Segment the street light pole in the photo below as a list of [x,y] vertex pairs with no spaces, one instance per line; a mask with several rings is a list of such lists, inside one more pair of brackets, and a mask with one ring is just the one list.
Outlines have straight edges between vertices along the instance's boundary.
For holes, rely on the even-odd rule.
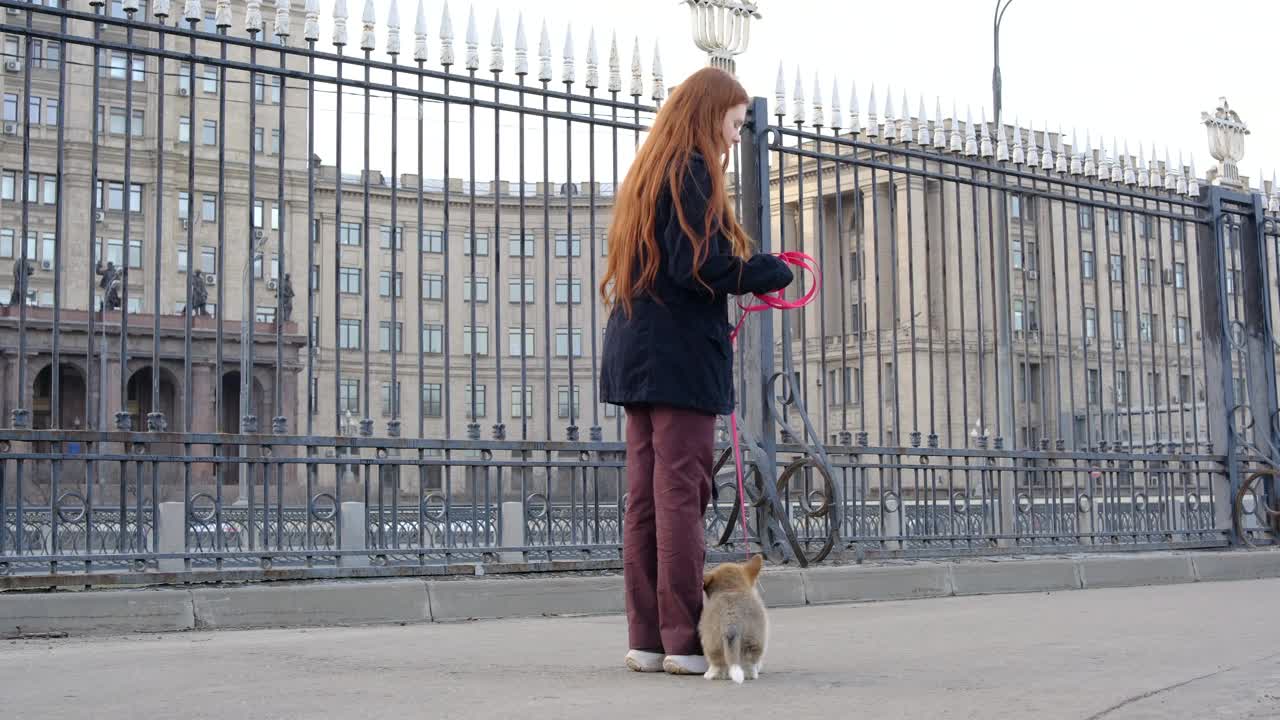
[[1002,81],[1000,67],[1000,58],[999,35],[1004,13],[1013,0],[997,0],[993,20],[993,78],[992,83],[995,120],[997,131],[1000,132],[1002,119]]

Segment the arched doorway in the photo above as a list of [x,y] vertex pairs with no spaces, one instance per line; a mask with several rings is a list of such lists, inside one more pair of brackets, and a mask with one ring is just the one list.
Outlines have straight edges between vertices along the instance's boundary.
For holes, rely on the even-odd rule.
[[132,426],[136,432],[148,430],[147,417],[153,412],[160,412],[165,416],[168,431],[181,431],[183,423],[181,400],[177,388],[177,383],[171,373],[163,368],[159,370],[159,386],[158,405],[154,405],[153,388],[153,367],[147,366],[136,370],[127,382],[126,410],[132,417]]
[[[218,427],[219,432],[225,434],[240,433],[242,412],[241,403],[241,374],[237,369],[223,374],[221,381],[221,410]],[[252,395],[255,412],[259,422],[259,431],[269,430],[271,414],[270,409],[267,405],[267,395],[260,381],[254,377]],[[222,480],[223,485],[239,483],[239,464],[227,463],[223,465]],[[226,457],[239,457],[240,447],[223,445],[220,449],[219,454]],[[255,448],[249,448],[249,455],[254,456],[259,454]]]
[[61,363],[58,370],[58,406],[55,411],[53,404],[54,365],[50,364],[37,373],[33,385],[33,428],[38,429],[59,429],[74,430],[83,428],[86,420],[86,380],[84,374],[77,366],[67,363]]

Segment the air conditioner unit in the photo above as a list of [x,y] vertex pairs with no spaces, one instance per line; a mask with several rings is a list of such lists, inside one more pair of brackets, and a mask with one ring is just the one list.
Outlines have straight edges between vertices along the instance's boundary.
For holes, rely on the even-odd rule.
[[1114,340],[1114,349],[1120,350],[1124,349],[1125,344],[1123,340]]
[[217,278],[216,274],[210,273],[204,275],[206,285],[212,286],[217,284]]
[[1033,280],[1038,280],[1038,270],[1028,270],[1027,275],[1028,279]]
[[1170,269],[1165,269],[1163,272],[1163,280],[1165,285],[1174,285],[1174,272]]
[[181,218],[180,220],[180,224],[183,229],[187,229],[189,225],[189,220],[186,218]]
[[264,231],[259,229],[254,231],[254,240],[261,240],[264,236]]
[[105,218],[105,212],[100,210],[95,212],[95,222],[99,223],[104,222]]
[[20,70],[21,66],[20,62],[16,60],[6,60],[5,63],[5,69],[7,72],[14,73],[18,72]]
[[273,279],[267,281],[266,285],[267,291],[276,291],[278,287],[278,282]]
[[41,261],[41,269],[45,271],[52,271],[54,266],[52,260],[46,259]]
[[178,92],[179,96],[185,97],[190,95],[190,89],[186,87],[179,87]]
[[6,135],[15,135],[17,132],[17,124],[12,122],[6,122],[3,126],[3,133]]

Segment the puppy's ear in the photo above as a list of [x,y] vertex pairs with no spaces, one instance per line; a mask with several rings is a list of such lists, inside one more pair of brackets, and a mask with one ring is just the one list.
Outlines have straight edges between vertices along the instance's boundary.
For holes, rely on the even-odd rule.
[[763,567],[763,557],[760,555],[755,555],[746,563],[744,568],[747,579],[750,583],[755,584],[760,573]]
[[705,573],[703,581],[703,589],[705,593],[709,595],[716,578],[715,570]]

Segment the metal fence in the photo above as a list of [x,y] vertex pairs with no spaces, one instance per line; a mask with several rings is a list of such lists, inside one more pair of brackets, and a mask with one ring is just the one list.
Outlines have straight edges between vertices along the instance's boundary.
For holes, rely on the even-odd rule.
[[[483,57],[474,16],[457,48],[447,10],[430,36],[423,7],[402,46],[398,11],[381,23],[369,7],[349,42],[346,16],[321,18],[316,5],[282,6],[264,23],[260,4],[102,2],[63,6],[0,0],[5,57],[0,256],[13,258],[14,275],[0,319],[9,428],[0,433],[0,572],[18,575],[220,572],[251,568],[322,574],[374,565],[403,570],[472,562],[617,560],[626,501],[621,416],[599,402],[596,385],[605,312],[595,291],[614,191],[665,92],[659,57],[645,75],[638,42],[627,74],[614,38],[602,65],[593,33],[580,69],[572,37],[556,59],[545,26],[533,58],[521,23],[510,55],[497,22]],[[739,358],[753,543],[778,557],[808,562],[846,553],[904,555],[1208,546],[1265,540],[1274,521],[1275,339],[1277,232],[1260,196],[1199,185],[1192,168],[1052,134],[919,114],[867,113],[780,95],[772,108],[757,99],[733,170],[737,209],[764,250],[801,249],[820,259],[826,281],[815,306],[747,325]],[[724,552],[742,552],[732,467],[719,468],[707,539]]]

